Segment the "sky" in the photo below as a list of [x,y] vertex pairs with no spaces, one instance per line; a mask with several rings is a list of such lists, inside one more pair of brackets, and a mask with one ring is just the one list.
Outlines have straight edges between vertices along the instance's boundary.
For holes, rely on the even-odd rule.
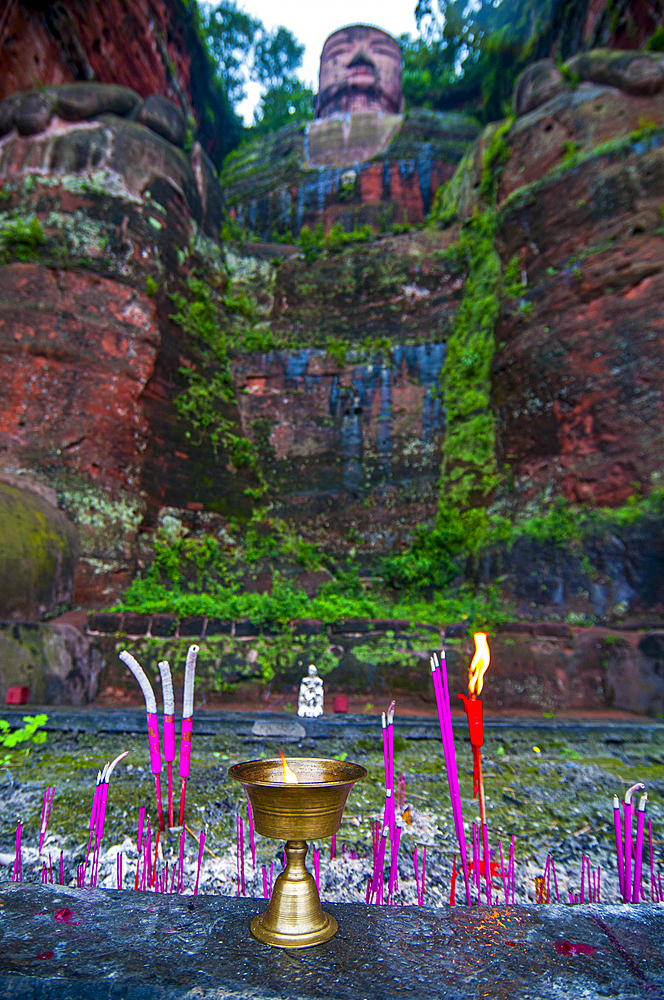
[[[351,23],[364,23],[373,24],[396,36],[403,33],[417,34],[414,13],[417,0],[238,0],[238,6],[263,22],[268,30],[281,25],[289,29],[305,47],[303,63],[298,72],[299,78],[316,92],[320,57],[323,44],[328,35],[339,28]],[[248,126],[253,123],[253,112],[260,95],[260,86],[249,81],[246,87],[247,97],[237,108]]]

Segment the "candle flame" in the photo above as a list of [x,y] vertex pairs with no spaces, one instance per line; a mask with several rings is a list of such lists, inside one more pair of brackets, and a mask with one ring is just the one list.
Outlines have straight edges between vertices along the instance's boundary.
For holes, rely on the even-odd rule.
[[283,774],[283,778],[284,782],[291,784],[299,784],[298,779],[294,772],[290,768],[287,763],[284,754],[280,750],[281,761],[282,759]]
[[487,639],[487,634],[482,632],[474,633],[475,651],[469,669],[469,679],[468,684],[469,694],[477,697],[482,693],[484,675],[489,666],[490,660],[490,652]]

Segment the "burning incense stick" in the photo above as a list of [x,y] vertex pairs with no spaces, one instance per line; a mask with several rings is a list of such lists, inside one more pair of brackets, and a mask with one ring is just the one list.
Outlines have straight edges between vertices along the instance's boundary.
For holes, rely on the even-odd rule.
[[163,718],[164,760],[167,766],[168,796],[168,818],[169,828],[173,827],[174,823],[173,816],[173,762],[175,758],[175,705],[171,672],[169,662],[165,660],[158,663],[161,678],[164,714]]
[[148,736],[151,767],[154,776],[158,814],[159,828],[164,830],[160,777],[162,768],[156,700],[153,689],[142,667],[128,651],[123,651],[118,655],[135,677],[143,693],[146,707]]
[[632,898],[632,902],[636,903],[640,902],[641,894],[642,867],[643,849],[643,841],[645,818],[645,811],[648,798],[648,794],[646,790],[640,798],[637,813],[637,830],[634,881]]
[[192,733],[193,729],[194,694],[196,664],[199,647],[194,644],[189,647],[186,659],[183,702],[179,770],[181,785],[179,825],[183,826],[186,795],[187,780],[190,774]]
[[474,797],[479,796],[480,816],[482,827],[486,827],[486,809],[481,756],[481,748],[483,744],[483,706],[479,697],[483,688],[483,679],[490,662],[490,654],[486,633],[480,632],[474,634],[475,651],[469,667],[469,677],[468,684],[469,698],[462,694],[457,695],[463,702],[468,721],[474,764],[473,775]]

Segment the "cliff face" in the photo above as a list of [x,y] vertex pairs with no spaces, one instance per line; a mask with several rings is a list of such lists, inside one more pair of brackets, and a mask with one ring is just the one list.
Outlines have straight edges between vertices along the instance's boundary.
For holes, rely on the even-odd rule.
[[[140,559],[140,527],[150,530],[152,511],[171,506],[182,509],[229,504],[241,512],[250,509],[243,489],[255,484],[208,447],[196,448],[196,469],[191,468],[192,439],[174,401],[188,386],[181,372],[205,367],[210,378],[216,370],[197,331],[188,326],[191,275],[203,272],[211,287],[223,295],[227,282],[218,241],[222,198],[213,168],[197,142],[188,154],[182,149],[185,121],[175,105],[157,96],[142,101],[134,91],[95,84],[73,84],[11,97],[0,104],[0,176],[3,194],[0,215],[0,344],[4,375],[0,389],[0,470],[19,477],[26,472],[56,489],[59,505],[79,527],[81,557],[76,592],[76,602],[109,602],[130,582]],[[231,426],[240,420],[231,395],[224,411]]]
[[127,86],[144,98],[156,94],[169,98],[190,118],[192,126],[206,151],[218,165],[239,138],[240,124],[223,93],[214,83],[208,56],[197,33],[195,12],[181,0],[105,0],[104,4],[89,0],[63,0],[37,4],[16,0],[7,4],[0,25],[0,100],[14,92],[80,81]]
[[354,116],[350,126],[339,117],[288,127],[239,149],[226,161],[221,180],[229,210],[238,224],[268,240],[289,233],[296,238],[303,226],[313,228],[320,223],[327,232],[336,223],[348,231],[368,225],[375,231],[388,231],[393,224],[423,224],[438,187],[450,179],[461,158],[478,134],[478,124],[468,116],[412,109],[407,116],[366,114]]

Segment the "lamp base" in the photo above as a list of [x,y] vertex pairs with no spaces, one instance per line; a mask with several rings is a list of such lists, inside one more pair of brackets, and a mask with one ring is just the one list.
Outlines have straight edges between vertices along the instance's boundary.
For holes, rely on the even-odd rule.
[[301,934],[283,933],[265,928],[263,923],[268,914],[260,914],[252,919],[250,927],[252,935],[258,940],[273,947],[290,948],[304,948],[323,943],[333,937],[338,932],[338,924],[334,917],[329,914],[323,913],[325,920],[324,927]]
[[304,862],[308,847],[304,840],[288,840],[285,846],[286,866],[275,882],[267,911],[255,917],[251,923],[251,932],[259,941],[273,946],[287,948],[304,948],[325,942],[337,933],[338,925],[334,917],[323,912],[316,884]]

